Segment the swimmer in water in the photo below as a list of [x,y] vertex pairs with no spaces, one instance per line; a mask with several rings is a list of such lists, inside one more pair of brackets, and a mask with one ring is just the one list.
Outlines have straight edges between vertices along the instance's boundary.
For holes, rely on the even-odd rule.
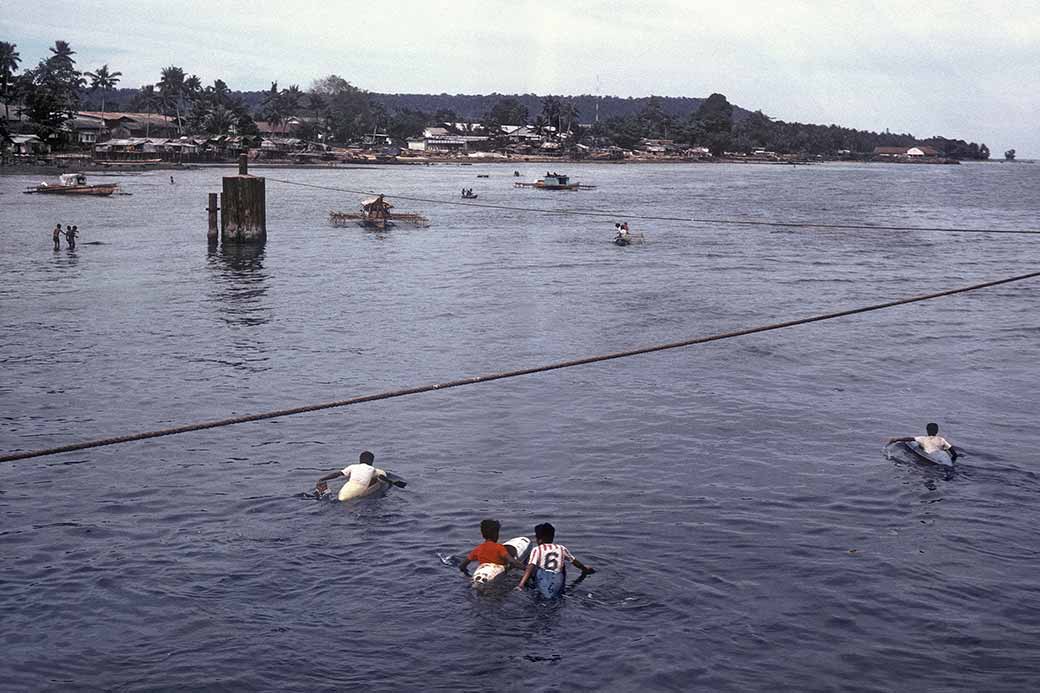
[[315,489],[317,498],[323,496],[328,490],[327,481],[344,476],[347,480],[345,486],[352,485],[360,491],[384,481],[399,488],[403,488],[408,484],[396,476],[382,470],[377,470],[374,466],[374,454],[369,451],[363,451],[359,457],[359,463],[350,465],[341,470],[330,473],[322,477],[317,481]]
[[946,439],[938,435],[939,427],[937,423],[928,423],[926,426],[926,436],[906,437],[902,437],[890,438],[887,442],[890,444],[900,442],[916,442],[926,454],[932,454],[944,450],[949,452],[951,460],[955,460],[960,454],[955,447],[950,444]]

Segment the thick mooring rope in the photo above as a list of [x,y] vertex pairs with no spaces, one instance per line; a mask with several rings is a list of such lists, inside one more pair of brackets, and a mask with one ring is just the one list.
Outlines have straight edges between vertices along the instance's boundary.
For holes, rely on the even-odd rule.
[[533,367],[463,378],[446,382],[388,391],[318,404],[308,405],[185,425],[152,431],[112,437],[43,449],[12,453],[0,456],[0,462],[34,458],[99,447],[251,422],[388,399],[539,373],[711,342],[870,312],[1040,277],[1039,271],[997,280],[845,310],[674,342],[638,348],[604,355],[592,356]]

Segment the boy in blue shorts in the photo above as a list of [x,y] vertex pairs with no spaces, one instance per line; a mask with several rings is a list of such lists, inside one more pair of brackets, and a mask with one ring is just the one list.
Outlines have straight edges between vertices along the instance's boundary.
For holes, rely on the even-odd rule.
[[521,591],[534,574],[534,582],[540,594],[547,598],[553,598],[562,594],[566,580],[566,561],[573,563],[584,575],[594,573],[594,569],[583,564],[571,554],[564,545],[555,543],[555,527],[549,523],[543,523],[535,526],[537,545],[531,552],[527,568],[516,589]]

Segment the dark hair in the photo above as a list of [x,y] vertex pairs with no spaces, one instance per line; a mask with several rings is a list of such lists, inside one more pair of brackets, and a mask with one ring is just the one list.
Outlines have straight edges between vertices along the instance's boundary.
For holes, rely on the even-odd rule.
[[552,543],[555,536],[555,529],[553,525],[549,523],[542,523],[535,526],[535,532],[536,538],[539,542],[548,543]]
[[928,423],[926,426],[926,431],[929,436],[934,436],[938,434],[939,428],[938,424],[934,423]]
[[481,534],[486,540],[493,541],[498,541],[500,530],[500,524],[497,520],[491,519],[486,519],[481,521],[480,526]]
[[363,451],[359,457],[359,461],[364,464],[372,465],[375,458],[373,453],[369,451]]

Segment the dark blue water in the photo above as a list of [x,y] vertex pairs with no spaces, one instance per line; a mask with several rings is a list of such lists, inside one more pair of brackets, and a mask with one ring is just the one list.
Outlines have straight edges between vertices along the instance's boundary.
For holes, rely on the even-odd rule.
[[[1040,292],[1033,281],[777,332],[500,382],[0,466],[0,680],[4,689],[532,690],[1031,690],[1040,684],[1037,433]],[[205,193],[219,190],[221,170],[128,175],[118,180],[130,196],[83,200],[20,195],[27,178],[0,177],[0,451],[9,452],[334,399],[725,331],[1035,271],[1040,241],[1028,236],[752,228],[639,221],[641,214],[815,222],[1037,228],[1040,166],[988,164],[958,166],[568,166],[566,172],[597,190],[562,194],[513,189],[512,165],[267,172],[269,241],[262,251],[209,251],[205,241]],[[478,544],[478,522],[489,515],[502,521],[504,539],[553,521],[558,540],[599,571],[554,605],[518,593],[478,596],[436,556]],[[279,184],[270,178],[451,200],[471,186],[483,203],[616,211],[647,243],[621,249],[611,244],[613,220],[397,202],[398,209],[426,213],[433,226],[378,234],[326,225],[329,209],[355,209],[359,196]],[[307,499],[316,477],[355,460],[363,448],[408,481],[408,488],[349,505]],[[968,453],[953,476],[884,458],[884,438],[921,433],[928,420]],[[51,251],[53,223],[80,225],[77,251]],[[526,181],[545,172],[534,164],[520,167]]]

